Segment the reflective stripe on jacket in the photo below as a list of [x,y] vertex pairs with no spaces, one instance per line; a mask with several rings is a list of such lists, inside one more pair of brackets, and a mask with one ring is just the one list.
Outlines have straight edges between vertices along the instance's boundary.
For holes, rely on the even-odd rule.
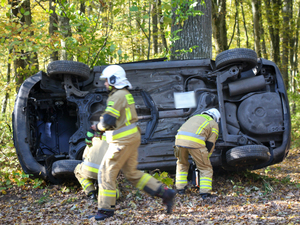
[[175,145],[192,148],[200,148],[206,146],[205,141],[209,141],[213,143],[215,143],[218,137],[218,125],[210,116],[203,114],[198,114],[188,119],[180,128],[176,136]]
[[116,126],[114,130],[105,131],[108,144],[109,143],[114,142],[120,142],[129,141],[127,140],[136,135],[140,135],[138,128],[135,123],[139,120],[136,112],[134,99],[131,93],[125,88],[119,90],[117,89],[111,92],[107,100],[107,107],[104,114],[108,114],[116,118]]

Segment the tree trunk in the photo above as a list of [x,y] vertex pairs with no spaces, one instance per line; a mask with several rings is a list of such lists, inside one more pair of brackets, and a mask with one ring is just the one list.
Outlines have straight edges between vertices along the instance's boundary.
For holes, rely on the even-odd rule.
[[212,3],[212,30],[215,46],[217,53],[219,53],[228,49],[227,33],[226,22],[226,13],[227,15],[226,8],[226,0],[213,0]]
[[293,12],[290,12],[290,10],[291,0],[284,0],[283,3],[282,13],[283,17],[283,28],[284,28],[282,32],[282,57],[281,61],[282,63],[281,70],[284,82],[287,89],[288,89],[289,81],[288,75],[289,51],[289,46],[290,40],[289,36],[291,32],[290,31],[290,14]]
[[[177,33],[179,39],[175,40],[174,45],[171,50],[171,60],[175,60],[178,59],[182,60],[187,59],[191,59],[212,58],[212,41],[211,12],[211,0],[205,0],[206,6],[200,5],[201,1],[198,1],[198,4],[195,9],[203,12],[203,15],[199,16],[189,16],[187,20],[182,24],[174,24],[171,29],[172,34],[173,34],[180,29],[183,29]],[[173,21],[175,21],[175,17],[178,15],[173,15]]]
[[[1,111],[2,113],[6,113],[7,106],[9,98],[9,92],[11,91],[7,90],[6,91],[2,104],[2,108]],[[10,64],[8,59],[7,68],[7,74],[6,79],[7,77],[6,81],[8,87],[9,84],[11,79],[11,62]],[[12,51],[10,48],[8,51],[8,56],[11,55]]]
[[[18,92],[20,85],[23,83],[25,75],[24,73],[25,65],[26,65],[25,60],[23,57],[25,55],[23,50],[18,50],[18,46],[14,46],[12,54],[16,56],[16,58],[14,61],[14,73],[16,81],[16,91]],[[18,20],[14,19],[13,22],[16,23],[16,27],[18,23],[19,24],[22,26],[25,22],[25,18],[24,16],[20,17],[21,13],[20,12],[20,7],[22,6],[20,1],[9,1],[10,5],[11,3],[12,14],[14,18],[18,18],[16,19]]]
[[272,52],[272,56],[273,60],[277,65],[280,69],[280,54],[279,35],[279,29],[280,23],[279,19],[280,7],[280,0],[265,0],[266,13],[267,21],[268,21],[269,33],[271,38]]
[[259,14],[260,4],[261,2],[258,0],[252,0],[252,4],[253,22],[254,40],[254,44],[255,50],[259,58],[260,56],[261,58],[261,53],[260,36],[260,24],[259,20],[260,16]]
[[[55,34],[58,30],[58,26],[54,26],[54,24],[58,25],[58,17],[56,13],[56,8],[55,6],[56,0],[50,0],[49,3],[49,8],[52,12],[52,13],[49,18],[49,35],[51,36],[55,36]],[[54,50],[50,55],[50,62],[55,61],[59,59],[58,55],[58,51],[56,51]]]
[[158,9],[159,21],[160,27],[159,27],[161,39],[162,39],[162,43],[166,53],[169,51],[166,38],[165,33],[165,27],[163,18],[164,18],[161,7],[162,7],[161,4],[161,0],[158,0]]
[[246,23],[245,15],[244,11],[243,2],[240,2],[243,19],[243,22],[245,34],[246,40],[246,48],[250,48],[249,43],[248,33]]
[[[27,64],[29,64],[30,74],[27,75],[27,77],[38,72],[39,71],[39,67],[38,56],[37,51],[33,51],[27,54]],[[24,7],[25,12],[30,12],[25,14],[24,15],[25,24],[29,27],[32,25],[32,20],[31,7],[30,0],[25,0],[22,5],[23,9]],[[33,30],[30,34],[32,37],[34,34]]]
[[158,1],[154,0],[152,6],[153,6],[152,11],[152,30],[153,42],[153,46],[154,54],[157,54],[158,52],[158,21],[157,16],[158,18],[157,9],[157,2]]
[[260,11],[260,17],[259,15],[260,21],[260,27],[261,43],[261,52],[262,56],[261,57],[268,59],[268,55],[266,45],[265,37],[265,33],[263,25],[262,16]]
[[295,20],[295,34],[291,48],[293,49],[293,58],[291,66],[292,70],[291,83],[292,83],[293,91],[292,89],[293,93],[299,92],[298,91],[298,83],[296,79],[297,74],[299,74],[298,64],[298,60],[299,42],[299,38],[300,20],[300,6],[298,9],[298,15]]
[[[61,55],[62,60],[73,60],[73,55],[68,55],[67,50],[69,46],[67,46],[66,39],[67,38],[72,36],[72,34],[70,24],[69,22],[70,20],[67,16],[65,12],[63,12],[58,18],[59,24],[59,28],[61,32],[63,37],[61,40],[61,44],[62,48]],[[61,2],[59,3],[63,4],[65,3]],[[62,7],[65,8],[65,7],[66,6]]]
[[236,17],[237,23],[237,47],[240,48],[241,46],[241,41],[240,37],[241,37],[240,31],[239,20],[239,15],[240,17],[239,12],[239,2],[240,1],[236,0],[236,5],[237,19]]

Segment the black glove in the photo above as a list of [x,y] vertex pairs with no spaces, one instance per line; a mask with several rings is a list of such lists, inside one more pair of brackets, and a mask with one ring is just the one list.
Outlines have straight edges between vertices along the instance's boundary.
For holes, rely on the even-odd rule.
[[212,149],[214,145],[214,143],[207,141],[206,142],[206,147],[209,153],[210,152],[211,152]]

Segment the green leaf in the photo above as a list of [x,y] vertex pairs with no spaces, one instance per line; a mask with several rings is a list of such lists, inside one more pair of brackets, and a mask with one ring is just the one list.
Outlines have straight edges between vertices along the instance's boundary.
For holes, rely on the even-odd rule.
[[25,16],[26,14],[26,16],[30,14],[29,10],[28,12],[27,10],[24,14]]
[[139,11],[138,7],[137,6],[133,6],[129,8],[131,12],[132,11],[136,11],[135,12]]
[[25,13],[25,9],[23,8],[21,8],[20,11],[23,15]]

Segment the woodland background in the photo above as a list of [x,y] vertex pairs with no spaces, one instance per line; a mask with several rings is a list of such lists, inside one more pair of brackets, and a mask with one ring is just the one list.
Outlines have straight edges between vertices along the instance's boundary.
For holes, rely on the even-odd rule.
[[[300,0],[135,0],[48,0],[0,0],[0,75],[1,99],[0,127],[1,131],[0,140],[0,218],[1,224],[53,224],[85,224],[94,223],[84,218],[87,213],[96,213],[96,205],[85,198],[78,184],[70,183],[60,186],[52,186],[40,180],[31,180],[28,175],[23,173],[17,159],[12,140],[11,116],[15,97],[19,87],[26,78],[33,75],[40,70],[46,71],[48,63],[54,60],[71,60],[83,62],[90,66],[163,58],[168,60],[200,58],[215,58],[217,54],[225,50],[235,48],[249,48],[255,50],[259,56],[275,62],[282,73],[289,96],[292,119],[292,142],[290,154],[284,162],[258,171],[220,175],[216,175],[214,182],[214,189],[221,197],[215,202],[204,202],[192,191],[185,197],[176,197],[176,205],[175,214],[170,217],[162,213],[157,199],[153,202],[149,197],[132,189],[124,180],[122,191],[124,195],[114,223],[119,224],[127,223],[160,224],[174,223],[183,224],[187,223],[238,224],[270,223],[275,224],[300,224],[299,213],[300,209],[299,192],[300,185],[299,156],[299,63]],[[171,175],[159,173],[157,177],[171,185],[168,180]]]

